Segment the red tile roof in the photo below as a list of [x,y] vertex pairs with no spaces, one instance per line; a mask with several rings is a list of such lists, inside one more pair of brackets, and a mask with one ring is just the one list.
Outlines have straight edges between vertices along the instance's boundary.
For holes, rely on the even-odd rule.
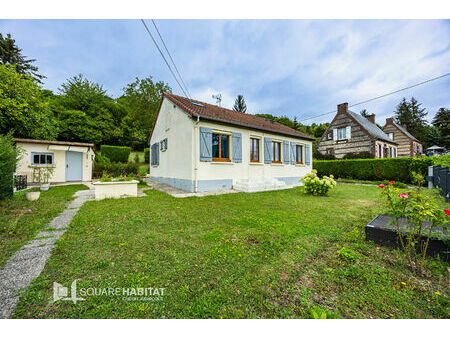
[[170,93],[164,92],[162,97],[165,97],[181,108],[192,116],[219,122],[226,123],[259,130],[280,134],[287,135],[303,139],[314,140],[312,136],[303,133],[279,123],[272,121],[250,114],[238,112],[199,101],[175,95]]

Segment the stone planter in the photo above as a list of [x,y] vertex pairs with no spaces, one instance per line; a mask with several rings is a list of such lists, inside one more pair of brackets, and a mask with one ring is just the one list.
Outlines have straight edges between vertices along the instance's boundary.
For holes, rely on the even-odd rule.
[[41,184],[40,186],[40,190],[43,191],[48,191],[50,186],[50,184],[48,183],[44,183],[46,184]]
[[38,199],[39,199],[40,195],[40,191],[34,191],[32,192],[26,192],[26,199],[29,201],[34,201]]
[[93,183],[94,187],[95,195],[95,200],[101,200],[107,198],[135,197],[137,197],[137,187],[138,181],[136,180],[132,180],[134,181],[98,182]]

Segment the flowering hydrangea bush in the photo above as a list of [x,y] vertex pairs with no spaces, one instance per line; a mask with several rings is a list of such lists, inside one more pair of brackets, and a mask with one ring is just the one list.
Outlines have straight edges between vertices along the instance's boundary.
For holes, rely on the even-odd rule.
[[[418,187],[413,191],[400,193],[399,189],[394,187],[395,182],[391,181],[388,185],[380,184],[378,187],[382,189],[382,193],[385,197],[388,214],[393,217],[396,228],[401,249],[404,251],[410,267],[413,271],[422,272],[425,262],[426,253],[433,230],[439,227],[445,232],[447,232],[449,223],[447,218],[450,214],[449,209],[442,210],[433,199],[428,198],[423,195],[421,187],[424,181],[422,175],[414,174]],[[409,227],[400,227],[400,218],[408,218]],[[431,225],[425,226],[426,221]]]
[[315,196],[319,195],[321,196],[325,196],[329,190],[336,186],[336,182],[334,179],[333,175],[325,176],[321,179],[317,176],[317,170],[313,169],[310,174],[305,175],[300,181],[304,184],[305,193],[309,193]]

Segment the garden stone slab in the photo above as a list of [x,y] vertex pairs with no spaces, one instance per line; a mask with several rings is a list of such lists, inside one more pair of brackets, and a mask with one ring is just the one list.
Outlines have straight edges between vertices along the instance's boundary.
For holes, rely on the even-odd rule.
[[54,244],[54,242],[57,240],[54,238],[43,238],[41,239],[34,239],[29,242],[25,245],[24,244],[23,248],[28,248],[45,247],[43,246]]
[[20,293],[31,284],[34,279],[39,276],[51,254],[52,249],[54,248],[57,240],[64,234],[72,219],[77,213],[79,209],[86,201],[94,199],[93,191],[89,190],[78,191],[74,194],[75,198],[64,211],[54,218],[44,230],[38,233],[36,237],[25,245],[11,257],[0,271],[0,318],[9,318],[14,311],[19,301]]
[[38,239],[41,237],[52,237],[58,239],[63,235],[65,231],[63,230],[53,230],[45,229],[37,234],[36,239]]
[[38,247],[33,247],[23,248],[14,255],[11,259],[11,260],[16,262],[22,260],[26,260],[41,256],[47,252],[48,250],[47,246],[40,246]]

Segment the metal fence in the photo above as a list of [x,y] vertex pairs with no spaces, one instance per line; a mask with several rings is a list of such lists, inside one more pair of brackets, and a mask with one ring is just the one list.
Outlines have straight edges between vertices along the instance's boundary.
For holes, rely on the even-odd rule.
[[14,175],[14,185],[15,191],[19,191],[27,188],[27,175]]
[[429,166],[428,169],[428,177],[427,175],[428,187],[429,189],[433,188],[437,188],[441,189],[441,192],[448,202],[450,199],[450,169],[446,167],[436,166]]

